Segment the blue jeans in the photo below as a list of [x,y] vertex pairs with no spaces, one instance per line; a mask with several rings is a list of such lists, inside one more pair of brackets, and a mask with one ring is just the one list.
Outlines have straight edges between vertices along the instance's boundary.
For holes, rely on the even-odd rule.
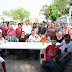
[[66,57],[66,58],[61,61],[63,62],[59,62],[59,60],[62,56],[63,55],[59,55],[56,59],[58,64],[60,65],[60,72],[64,72],[64,71],[66,67],[67,63],[69,63],[71,59],[70,57]]
[[[55,66],[55,61],[51,60],[47,60],[44,62],[42,62],[42,67],[48,70],[48,69],[53,70]],[[48,68],[47,63],[49,63],[49,67]]]

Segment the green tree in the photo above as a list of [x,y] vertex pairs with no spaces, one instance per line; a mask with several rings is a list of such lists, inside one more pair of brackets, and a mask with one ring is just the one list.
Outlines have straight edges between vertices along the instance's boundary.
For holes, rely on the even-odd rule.
[[3,11],[3,13],[2,11],[3,15],[10,16],[11,15],[9,11]]
[[54,1],[53,5],[56,6],[61,15],[67,14],[69,11],[70,5],[69,7],[71,0],[54,0]]
[[4,18],[2,16],[0,19],[4,21]]
[[44,11],[43,15],[45,15],[45,18],[48,19],[48,18],[53,21],[55,21],[58,16],[59,18],[60,14],[58,14],[58,11],[56,6],[50,5],[49,7],[46,3],[46,5],[44,5],[41,11]]
[[14,19],[17,20],[15,19],[23,20],[24,18],[28,18],[30,16],[30,12],[26,10],[23,9],[25,8],[18,8],[16,9],[12,9],[8,12],[9,11],[5,11],[4,10],[3,15],[12,16],[13,16],[13,20]]

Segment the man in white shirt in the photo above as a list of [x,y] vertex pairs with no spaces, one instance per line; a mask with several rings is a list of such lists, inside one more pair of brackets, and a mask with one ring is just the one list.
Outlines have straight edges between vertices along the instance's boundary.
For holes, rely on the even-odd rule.
[[13,26],[12,24],[13,29],[17,30],[15,29],[18,28],[18,25],[17,27],[16,22],[13,22]]
[[25,32],[25,35],[30,35],[31,33],[32,28],[30,24],[29,26],[29,21],[27,20],[24,22],[27,24],[23,25],[22,30],[23,31]]
[[[40,40],[40,38],[37,34],[36,35],[34,30],[33,29],[31,32],[31,36],[30,34],[29,39],[30,42],[34,42],[35,40],[35,36],[37,35]],[[38,55],[39,51],[37,50],[35,50],[35,60],[39,59],[38,58]]]
[[31,36],[30,34],[29,39],[30,42],[34,42],[35,40],[35,36],[37,35],[39,40],[40,38],[38,34],[35,34],[35,31],[33,29],[31,32]]

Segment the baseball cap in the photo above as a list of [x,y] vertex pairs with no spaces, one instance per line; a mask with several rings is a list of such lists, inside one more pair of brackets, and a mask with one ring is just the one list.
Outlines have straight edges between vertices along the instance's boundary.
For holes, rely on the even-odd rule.
[[43,24],[43,22],[40,22],[40,24]]

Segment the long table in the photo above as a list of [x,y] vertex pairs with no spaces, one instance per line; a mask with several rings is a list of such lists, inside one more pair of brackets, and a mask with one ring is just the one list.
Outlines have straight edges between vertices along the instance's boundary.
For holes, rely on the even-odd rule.
[[[33,49],[37,50],[44,49],[49,45],[51,45],[51,43],[44,43],[44,44],[43,46],[41,42],[8,42],[6,43],[0,44],[0,48],[3,49]],[[57,45],[59,44],[58,42]]]
[[[42,59],[41,55],[44,54],[44,52],[45,48],[49,45],[51,45],[51,43],[44,43],[44,45],[40,42],[8,42],[6,43],[0,44],[0,48],[3,49],[25,49],[36,50],[40,50],[40,63],[42,63],[43,57]],[[57,43],[58,46],[60,43]]]
[[41,42],[8,42],[6,43],[0,44],[0,48],[3,49],[33,49],[38,50],[46,48],[49,44],[50,46],[50,43],[44,43],[44,44],[43,46]]

